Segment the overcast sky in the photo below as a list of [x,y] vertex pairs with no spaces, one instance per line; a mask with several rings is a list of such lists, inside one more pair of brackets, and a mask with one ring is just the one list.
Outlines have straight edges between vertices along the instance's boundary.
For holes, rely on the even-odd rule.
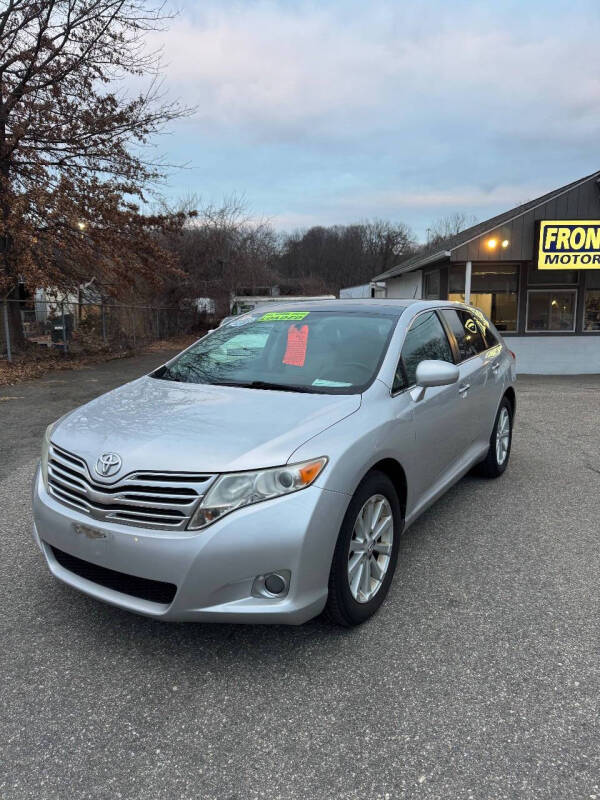
[[179,122],[157,143],[170,161],[189,164],[185,170],[171,173],[167,191],[172,200],[194,191],[206,201],[219,201],[224,195],[243,192],[254,216],[269,218],[279,230],[381,217],[410,224],[422,240],[431,221],[457,210],[483,219],[600,168],[600,3],[596,0],[449,1],[329,0],[276,0],[269,2],[214,0],[179,0],[180,15],[158,39],[163,46],[167,94],[198,108],[192,118]]

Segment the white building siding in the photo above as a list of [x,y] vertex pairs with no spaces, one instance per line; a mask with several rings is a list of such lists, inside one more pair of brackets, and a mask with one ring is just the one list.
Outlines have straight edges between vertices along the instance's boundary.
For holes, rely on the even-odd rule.
[[517,372],[527,374],[565,375],[570,374],[591,374],[600,373],[600,338],[596,336],[567,336],[559,337],[550,335],[542,336],[512,337],[506,334],[505,338],[507,345],[516,355]]
[[359,285],[340,289],[339,295],[340,299],[363,299],[371,297],[371,284],[367,284]]
[[422,299],[422,271],[418,270],[411,272],[392,278],[386,280],[386,297],[396,299]]

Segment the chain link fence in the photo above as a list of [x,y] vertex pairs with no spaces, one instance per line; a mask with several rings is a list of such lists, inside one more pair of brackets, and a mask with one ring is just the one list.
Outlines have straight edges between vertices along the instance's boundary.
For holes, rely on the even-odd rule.
[[189,334],[201,334],[217,324],[207,313],[192,307],[158,306],[79,302],[71,300],[56,301],[35,299],[27,302],[16,300],[1,300],[0,355],[10,361],[23,347],[41,352],[84,354],[104,352],[117,353],[139,349],[157,341]]

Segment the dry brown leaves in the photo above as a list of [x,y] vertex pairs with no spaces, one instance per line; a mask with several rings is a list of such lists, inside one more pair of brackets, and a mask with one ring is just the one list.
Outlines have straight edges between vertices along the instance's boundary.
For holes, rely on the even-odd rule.
[[191,345],[199,337],[187,335],[165,340],[159,340],[138,351],[107,352],[88,354],[67,355],[30,351],[14,357],[13,362],[9,363],[4,359],[0,359],[0,386],[9,386],[35,379],[52,372],[75,369],[120,358],[131,357],[145,353],[168,351],[178,352]]
[[178,350],[182,350],[188,347],[198,340],[202,334],[196,335],[184,335],[165,340],[158,340],[147,346],[144,351],[147,352],[156,352],[169,349]]

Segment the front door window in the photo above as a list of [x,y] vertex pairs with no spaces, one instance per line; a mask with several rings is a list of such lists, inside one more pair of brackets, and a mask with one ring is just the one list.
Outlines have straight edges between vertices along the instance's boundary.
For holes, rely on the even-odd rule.
[[420,314],[416,317],[407,333],[402,350],[400,362],[396,374],[393,390],[397,391],[403,388],[408,388],[416,383],[416,370],[419,363],[424,360],[441,360],[453,363],[452,352],[445,332],[436,313],[432,311]]

